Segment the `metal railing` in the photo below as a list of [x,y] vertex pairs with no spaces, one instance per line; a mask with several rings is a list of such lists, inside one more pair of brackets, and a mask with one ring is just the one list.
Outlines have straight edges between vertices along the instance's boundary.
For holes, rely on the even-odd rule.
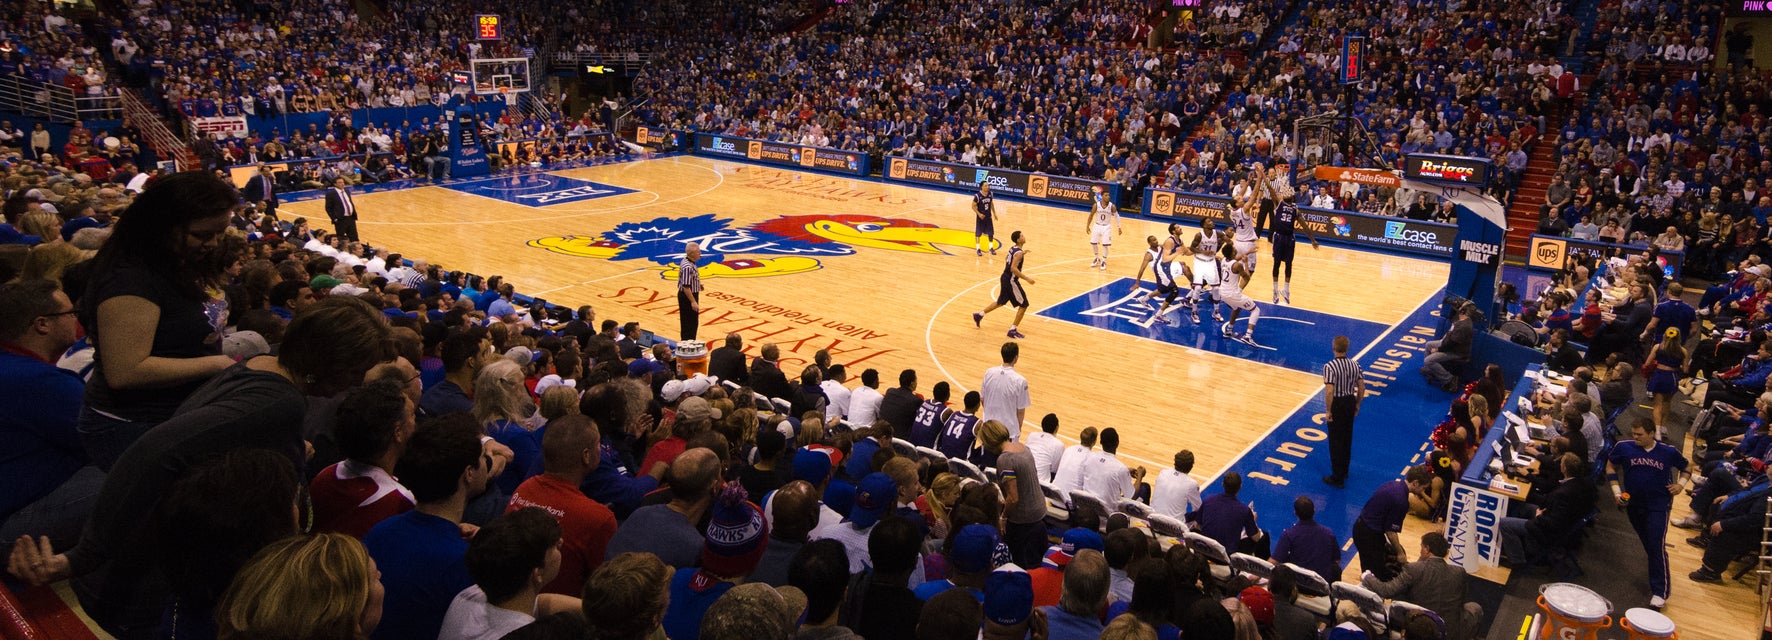
[[182,170],[195,168],[190,161],[193,156],[187,143],[171,129],[161,117],[139,96],[132,91],[124,91],[122,100],[123,108],[133,122],[142,133],[146,143],[163,160],[173,160],[177,169]]
[[595,52],[559,51],[552,56],[552,70],[581,70],[588,65],[598,65],[605,66],[628,75],[636,74],[656,57],[654,53],[633,51],[621,52]]
[[93,120],[114,120],[121,117],[123,110],[121,98],[115,95],[101,95],[95,96],[78,94],[68,87],[34,80],[26,77],[14,75],[0,77],[0,111],[11,111],[57,123]]

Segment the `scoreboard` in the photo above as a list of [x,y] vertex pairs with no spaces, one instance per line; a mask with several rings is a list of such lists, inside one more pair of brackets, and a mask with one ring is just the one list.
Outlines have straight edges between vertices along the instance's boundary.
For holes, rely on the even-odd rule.
[[478,40],[501,40],[501,20],[499,15],[493,14],[477,14],[475,18],[475,30]]

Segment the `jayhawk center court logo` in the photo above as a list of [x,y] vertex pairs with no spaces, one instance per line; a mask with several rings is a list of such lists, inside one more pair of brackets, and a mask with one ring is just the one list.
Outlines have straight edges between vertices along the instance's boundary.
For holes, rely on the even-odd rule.
[[695,242],[703,248],[698,267],[702,278],[751,278],[804,273],[822,268],[821,258],[854,255],[857,247],[947,255],[947,247],[971,250],[974,237],[970,231],[947,229],[917,221],[850,214],[783,216],[737,228],[732,219],[706,214],[693,217],[675,218],[660,217],[647,222],[625,222],[597,235],[574,235],[547,237],[529,241],[527,245],[567,255],[616,261],[645,260],[666,280],[675,280],[686,243]]

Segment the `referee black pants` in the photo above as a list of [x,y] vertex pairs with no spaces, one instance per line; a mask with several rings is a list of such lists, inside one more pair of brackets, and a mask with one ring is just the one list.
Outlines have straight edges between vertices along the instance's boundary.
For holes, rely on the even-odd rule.
[[698,295],[693,299],[680,288],[678,288],[678,298],[680,322],[680,340],[696,340],[699,321],[699,312],[695,307],[695,302],[699,299]]
[[1276,201],[1272,199],[1264,199],[1260,203],[1256,221],[1256,227],[1257,233],[1265,232],[1267,226],[1267,221],[1276,208]]
[[1352,395],[1334,397],[1330,402],[1327,426],[1329,447],[1332,466],[1331,475],[1338,480],[1344,480],[1348,475],[1351,453],[1351,445],[1354,433],[1353,425],[1357,407],[1357,397]]

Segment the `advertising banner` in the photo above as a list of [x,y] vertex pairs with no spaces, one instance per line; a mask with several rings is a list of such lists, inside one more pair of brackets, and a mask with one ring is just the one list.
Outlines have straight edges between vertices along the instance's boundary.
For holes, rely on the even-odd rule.
[[1350,182],[1360,184],[1394,188],[1400,186],[1401,181],[1397,175],[1390,171],[1373,169],[1325,166],[1320,165],[1314,168],[1314,176],[1317,180],[1341,182]]
[[1056,204],[1092,207],[1094,195],[1097,191],[1107,194],[1111,202],[1119,202],[1120,184],[1077,178],[1055,176],[996,168],[892,156],[886,159],[887,167],[884,177],[888,180],[970,191],[976,191],[980,182],[989,182],[994,195],[1042,201]]
[[[1640,254],[1646,250],[1645,245],[1626,245],[1533,234],[1528,245],[1528,267],[1549,270],[1563,270],[1571,257],[1596,257],[1603,260],[1617,255]],[[1659,264],[1668,278],[1681,278],[1685,253],[1665,251],[1659,253]]]
[[667,129],[640,126],[635,129],[634,137],[630,141],[643,146],[655,146],[667,150],[681,149],[681,133]]
[[1499,566],[1502,553],[1500,523],[1507,510],[1509,499],[1501,494],[1460,483],[1451,483],[1446,535],[1451,547],[1446,559],[1448,563],[1464,568],[1470,574],[1483,568]]
[[[1300,207],[1299,230],[1324,240],[1343,242],[1359,246],[1371,246],[1437,256],[1453,256],[1457,226],[1446,224],[1370,215],[1353,212]],[[1153,188],[1146,190],[1143,210],[1146,215],[1196,220],[1210,219],[1220,224],[1227,223],[1226,207],[1231,203],[1230,197]]]
[[190,118],[188,121],[194,134],[214,139],[227,138],[243,138],[247,136],[249,128],[245,116],[232,116],[230,117],[208,117]]
[[451,176],[458,178],[486,175],[491,169],[490,160],[485,149],[482,147],[473,108],[463,106],[456,109],[455,120],[450,143]]
[[1492,164],[1488,159],[1470,157],[1424,154],[1411,154],[1405,157],[1404,170],[1405,178],[1445,184],[1451,184],[1481,188],[1487,187],[1491,178]]
[[698,133],[695,137],[695,154],[731,158],[794,168],[811,169],[861,176],[869,174],[869,158],[865,153],[744,138]]

